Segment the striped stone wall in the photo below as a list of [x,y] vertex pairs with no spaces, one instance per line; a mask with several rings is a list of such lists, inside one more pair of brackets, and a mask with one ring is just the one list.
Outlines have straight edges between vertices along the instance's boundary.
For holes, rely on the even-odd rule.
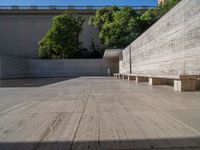
[[120,61],[120,73],[125,73],[130,72],[130,65],[129,46],[131,47],[131,66],[132,74],[136,74],[144,76],[152,76],[159,77],[176,78],[182,75],[200,75],[200,0],[182,0],[182,1],[158,21],[144,33],[132,43],[125,49],[123,51],[123,60]]

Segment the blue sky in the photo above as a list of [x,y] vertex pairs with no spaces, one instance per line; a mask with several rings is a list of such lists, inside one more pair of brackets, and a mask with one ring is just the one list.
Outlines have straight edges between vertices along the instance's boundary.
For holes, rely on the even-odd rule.
[[125,5],[137,6],[146,5],[154,6],[157,5],[157,0],[0,0],[0,5],[35,5],[42,6],[55,5],[59,6],[68,5],[82,6],[91,5],[97,6],[112,5],[122,6]]

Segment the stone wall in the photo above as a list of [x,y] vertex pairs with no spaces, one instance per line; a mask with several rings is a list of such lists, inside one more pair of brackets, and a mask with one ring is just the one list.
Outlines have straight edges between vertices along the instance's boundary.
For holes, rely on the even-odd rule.
[[26,77],[26,75],[28,67],[27,61],[28,60],[19,58],[4,56],[0,56],[0,79],[9,78],[21,78]]
[[130,74],[131,73],[130,66],[130,47],[128,46],[127,48],[122,51],[122,58],[121,59],[123,60],[119,61],[120,74],[121,73],[126,74]]
[[[53,14],[44,12],[44,13],[35,14],[29,13],[1,13],[0,11],[0,34],[1,32],[0,41],[0,55],[7,55],[16,57],[35,58],[37,57],[38,45],[38,43],[46,33],[49,30],[51,23],[53,17],[59,14]],[[89,14],[84,14],[85,21],[83,25],[83,30],[80,36],[80,42],[84,45],[82,46],[88,48],[91,46],[92,40],[93,39],[96,45],[97,45],[101,48],[105,47],[100,43],[99,36],[99,32],[96,28],[88,26],[88,19],[92,16]]]
[[108,67],[110,70],[110,76],[114,73],[119,71],[119,66],[117,65],[118,60],[96,59],[76,59],[54,60],[48,60],[32,59],[28,59],[12,57],[4,56],[0,56],[0,79],[15,78],[36,77],[57,77],[78,76],[104,76],[108,75]]
[[73,76],[91,76],[100,75],[98,76],[104,75],[108,75],[107,73],[107,69],[110,68],[111,73],[110,75],[115,72],[118,72],[118,66],[115,64],[117,64],[115,60],[95,59],[79,59],[51,60],[43,60],[33,59],[29,59],[28,62],[29,66],[28,75],[30,77],[54,77]]
[[131,58],[132,74],[147,76],[154,76],[172,78],[176,78],[182,75],[200,75],[200,0],[182,0],[182,1],[157,22],[138,38],[125,49],[123,51],[123,60],[120,61],[120,73],[126,73],[130,72],[129,47],[131,47]]

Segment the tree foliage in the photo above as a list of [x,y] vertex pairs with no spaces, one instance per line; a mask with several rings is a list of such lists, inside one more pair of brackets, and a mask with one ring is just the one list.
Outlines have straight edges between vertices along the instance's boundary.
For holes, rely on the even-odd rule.
[[165,14],[171,9],[179,2],[182,0],[167,0],[163,5],[162,2],[158,8],[159,14],[160,12],[159,17],[161,17]]
[[[103,8],[97,11],[95,16],[90,19],[89,24],[99,29],[100,33],[99,36],[101,41],[109,48],[124,48],[128,45],[153,24],[181,0],[169,0],[162,5],[155,9],[151,9],[143,13],[136,13],[131,7],[127,7],[120,9],[116,6]],[[52,22],[51,27],[42,40],[39,41],[39,47],[38,56],[41,58],[55,59],[76,58],[98,58],[102,56],[103,52],[92,41],[90,49],[81,48],[79,41],[79,36],[82,30],[82,26],[85,20],[81,17],[71,13],[65,13],[55,17]]]
[[141,29],[141,31],[144,32],[146,30],[157,21],[160,17],[158,9],[150,9],[148,10],[142,14],[138,16],[140,17],[137,17],[140,19],[138,19]]
[[103,44],[104,44],[109,48],[124,48],[134,40],[147,29],[153,24],[167,12],[179,2],[181,0],[168,0],[167,2],[155,9],[150,9],[143,13],[137,13],[130,7],[126,7],[122,9],[120,9],[116,7],[107,7],[97,11],[95,16],[90,19],[89,24],[99,29],[100,33],[99,37]]
[[79,40],[79,34],[81,33],[82,29],[82,25],[84,21],[84,19],[71,13],[64,13],[64,14],[54,17],[51,26],[49,30],[42,40],[39,41],[39,50],[38,54],[40,58],[56,59],[60,59],[71,58],[75,56],[77,52],[79,45],[78,38]]
[[93,26],[99,29],[100,31],[102,28],[102,27],[105,23],[109,23],[113,21],[114,14],[118,11],[119,11],[119,8],[115,6],[111,7],[106,7],[101,9],[97,11],[95,17],[91,17],[89,21],[89,25]]
[[119,9],[115,7],[108,7],[101,10],[97,11],[97,15],[91,19],[91,24],[95,27],[97,27],[100,31],[100,39],[107,47],[116,48],[123,48],[132,42],[140,33],[140,28],[137,19],[137,13],[130,7],[126,7],[122,9]]
[[82,58],[80,59],[89,58],[102,58],[104,53],[104,49],[99,48],[99,46],[95,44],[94,39],[92,39],[91,44],[89,48],[82,48],[84,47],[79,48],[75,56],[73,57],[76,58]]

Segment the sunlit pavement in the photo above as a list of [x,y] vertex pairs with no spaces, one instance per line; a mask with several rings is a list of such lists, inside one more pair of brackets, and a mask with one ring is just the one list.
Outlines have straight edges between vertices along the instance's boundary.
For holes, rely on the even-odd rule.
[[85,150],[85,149],[102,150],[153,149],[160,150],[164,149],[183,150],[200,150],[200,92],[177,92],[173,91],[173,87],[167,86],[150,86],[146,83],[140,83],[138,84],[133,81],[119,80],[107,77],[76,77],[72,78],[17,79],[9,80],[0,80],[0,150],[68,150],[72,149]]

